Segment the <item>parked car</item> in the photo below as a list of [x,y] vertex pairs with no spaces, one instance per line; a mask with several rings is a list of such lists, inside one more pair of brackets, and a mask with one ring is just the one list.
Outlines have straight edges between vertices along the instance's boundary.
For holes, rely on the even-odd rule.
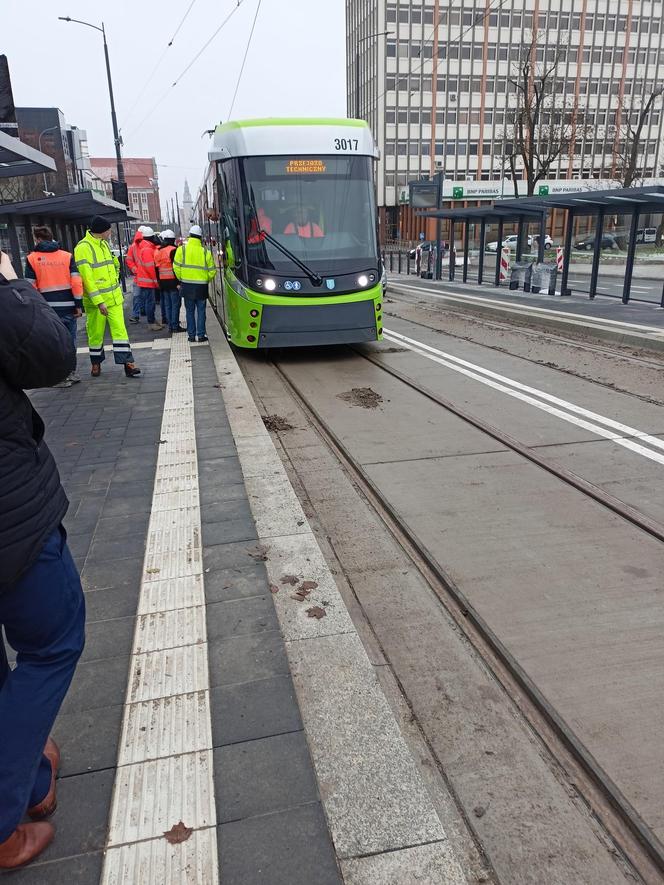
[[[422,241],[420,245],[422,253],[428,253],[435,245],[435,241]],[[415,259],[416,255],[416,248],[411,249],[408,253],[408,257],[413,260]],[[444,250],[448,248],[448,243],[444,241],[441,241],[441,246]]]
[[637,244],[655,243],[657,238],[657,228],[653,227],[646,228],[637,230],[637,235],[636,240]]
[[[518,240],[518,234],[513,234],[504,238],[502,242],[503,246],[509,246],[511,250],[516,251]],[[536,235],[528,235],[527,240],[527,244],[529,248],[537,245],[540,238]],[[498,245],[497,241],[492,241],[487,244],[486,249],[492,252],[496,252]],[[545,237],[545,249],[549,249],[553,247],[553,239],[547,234]]]
[[[595,245],[595,234],[590,234],[587,238],[581,239],[574,244],[574,249],[582,251],[594,251]],[[606,233],[602,235],[601,244],[601,249],[610,249],[617,250],[620,248],[616,237],[612,234]]]

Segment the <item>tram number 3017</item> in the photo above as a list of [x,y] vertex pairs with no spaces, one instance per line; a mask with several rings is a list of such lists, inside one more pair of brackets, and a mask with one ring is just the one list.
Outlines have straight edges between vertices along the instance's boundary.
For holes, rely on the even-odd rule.
[[359,147],[359,140],[350,138],[334,138],[334,145],[336,151],[357,151]]

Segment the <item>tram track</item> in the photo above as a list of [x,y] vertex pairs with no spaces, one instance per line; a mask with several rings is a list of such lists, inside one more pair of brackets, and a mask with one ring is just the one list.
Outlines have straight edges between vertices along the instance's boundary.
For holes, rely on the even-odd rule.
[[[660,877],[664,872],[664,847],[616,784],[579,739],[574,731],[551,704],[509,650],[432,553],[402,517],[310,399],[302,392],[278,360],[271,364],[288,391],[353,478],[397,541],[434,591],[439,600],[461,626],[537,733],[546,732],[545,743],[563,769],[580,773],[586,785],[580,793],[611,836],[646,881],[653,881],[653,869]],[[463,421],[658,541],[664,542],[664,526],[582,478],[546,458],[501,430],[461,408],[380,359],[380,354],[369,353],[357,347],[348,347],[349,351],[390,375],[409,388]]]
[[[658,371],[664,370],[664,361],[640,356],[618,349],[612,350],[605,346],[558,335],[545,328],[534,328],[530,325],[502,322],[484,317],[472,310],[467,311],[457,304],[446,306],[444,314],[439,307],[423,305],[415,296],[393,286],[398,292],[402,304],[425,312],[442,321],[451,314],[486,330],[517,334],[537,345],[545,337],[548,344],[554,344],[594,356],[605,357],[628,364]],[[435,331],[453,339],[474,344],[487,350],[513,357],[533,365],[551,369],[573,378],[591,382],[613,392],[625,393],[649,404],[664,405],[663,399],[635,392],[619,385],[549,361],[534,358],[500,345],[479,341],[471,335],[462,334],[415,319],[411,316],[405,317],[394,311],[385,310],[385,316],[401,320],[429,331]]]

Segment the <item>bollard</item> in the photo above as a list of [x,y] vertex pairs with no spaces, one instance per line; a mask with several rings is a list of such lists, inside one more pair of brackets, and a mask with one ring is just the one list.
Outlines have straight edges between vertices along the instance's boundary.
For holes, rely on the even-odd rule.
[[559,245],[556,249],[556,261],[558,273],[562,274],[564,266],[564,255],[563,248]]
[[390,252],[390,272],[394,271],[393,270],[393,252]]
[[499,282],[502,283],[506,282],[510,269],[510,250],[509,246],[504,246],[501,251],[500,273]]
[[400,250],[398,253],[398,264],[397,269],[399,274],[401,274],[402,270],[402,254]]
[[411,275],[411,263],[410,252],[408,252],[407,255],[406,261],[407,275]]

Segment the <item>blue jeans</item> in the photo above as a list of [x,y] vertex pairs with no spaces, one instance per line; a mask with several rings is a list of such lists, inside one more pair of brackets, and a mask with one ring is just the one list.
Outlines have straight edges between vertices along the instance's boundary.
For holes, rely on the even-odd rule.
[[136,319],[140,318],[140,313],[141,309],[145,311],[148,324],[155,324],[155,290],[151,288],[146,288],[135,286],[134,293],[132,311],[132,317]]
[[[74,348],[76,351],[77,339],[77,318],[71,316],[60,316],[61,320],[67,328],[70,333],[73,342]],[[76,369],[76,361],[75,363],[74,370]]]
[[189,338],[202,337],[206,336],[206,308],[207,300],[202,298],[198,299],[185,298],[185,304],[187,323],[187,332]]
[[166,314],[165,321],[171,330],[176,330],[179,326],[179,321],[181,305],[181,297],[178,289],[162,289],[161,292],[162,305],[165,309]]
[[85,642],[85,601],[78,573],[66,543],[66,533],[60,526],[47,539],[37,560],[14,584],[3,587],[0,593],[0,624],[4,627],[7,641],[17,654],[17,666],[10,671],[4,643],[0,638],[0,795],[0,842],[5,841],[14,831],[28,808],[43,801],[50,787],[51,765],[42,752],[70,684]]

